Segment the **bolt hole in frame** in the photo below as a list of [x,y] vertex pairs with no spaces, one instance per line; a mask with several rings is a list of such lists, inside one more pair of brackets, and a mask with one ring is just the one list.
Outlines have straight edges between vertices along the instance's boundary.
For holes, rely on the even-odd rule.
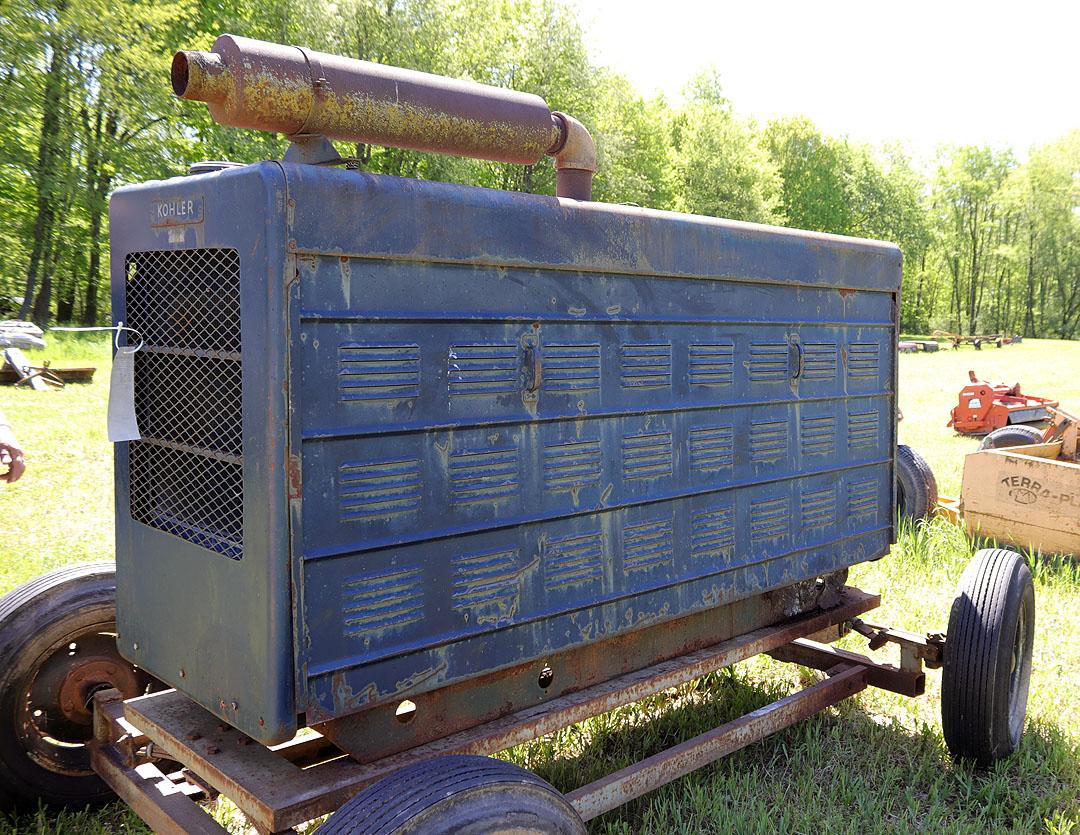
[[417,705],[412,701],[407,699],[400,702],[395,711],[395,718],[398,723],[403,724],[411,723],[415,718],[417,710]]

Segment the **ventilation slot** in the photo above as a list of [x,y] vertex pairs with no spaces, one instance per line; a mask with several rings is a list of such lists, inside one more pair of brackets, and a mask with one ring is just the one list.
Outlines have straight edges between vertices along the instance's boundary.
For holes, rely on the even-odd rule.
[[673,475],[673,456],[672,435],[668,433],[654,433],[624,437],[622,445],[623,451],[623,476],[628,479],[651,479]]
[[734,376],[734,347],[732,343],[719,343],[715,344],[690,344],[688,360],[689,368],[689,382],[691,386],[722,386],[732,384]]
[[519,373],[518,350],[514,344],[498,345],[459,345],[450,347],[448,362],[449,394],[453,397],[476,395],[494,395],[514,393],[519,389],[518,377]]
[[760,382],[775,382],[789,379],[789,345],[785,342],[777,343],[752,343],[750,347],[749,374],[751,381]]
[[800,425],[802,455],[830,455],[835,452],[836,440],[836,422],[834,417],[829,416],[803,418]]
[[879,343],[867,343],[857,342],[850,345],[848,353],[848,376],[856,378],[875,377],[879,374],[880,348]]
[[673,561],[673,526],[671,520],[659,520],[628,526],[624,530],[624,567],[627,572],[649,571],[657,567],[669,564]]
[[630,389],[670,387],[672,380],[672,350],[670,344],[627,344],[622,347],[622,387]]
[[600,384],[600,347],[598,343],[589,344],[553,344],[545,346],[543,352],[543,390],[549,392],[582,392],[599,390]]
[[420,351],[418,345],[365,345],[354,343],[345,343],[339,347],[339,372],[338,379],[340,401],[389,400],[420,397]]
[[827,380],[836,378],[838,352],[835,343],[818,343],[811,342],[803,344],[804,362],[802,380]]
[[136,416],[143,438],[129,445],[130,514],[135,520],[238,560],[243,554],[243,478],[240,260],[234,249],[197,249],[130,253],[126,258],[126,322],[145,342],[135,357],[134,391]]
[[568,491],[599,484],[601,477],[602,454],[599,440],[583,440],[548,445],[544,447],[543,460],[544,477],[546,488],[553,491]]

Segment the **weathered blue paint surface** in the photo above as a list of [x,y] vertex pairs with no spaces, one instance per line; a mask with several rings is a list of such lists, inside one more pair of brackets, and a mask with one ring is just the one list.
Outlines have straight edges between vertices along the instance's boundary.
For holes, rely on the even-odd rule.
[[[137,233],[115,228],[119,205],[143,212],[148,200],[195,191],[203,198],[203,232],[181,244],[240,246],[244,306],[244,555],[235,562],[125,517],[124,451],[118,455],[121,576],[122,630],[146,633],[150,649],[128,655],[248,732],[263,739],[285,735],[296,713],[313,722],[802,580],[884,554],[892,540],[896,314],[901,255],[890,245],[672,214],[289,165],[265,165],[121,191],[114,200],[113,264],[160,234],[144,222]],[[218,624],[224,642],[257,650],[239,665],[272,689],[243,687],[217,657],[199,656],[207,674],[183,680],[168,674],[185,650],[151,614],[163,606],[174,634],[184,621]],[[151,551],[175,579],[199,573],[195,582],[143,594],[154,581],[135,553]],[[279,183],[243,205],[224,187],[233,182]],[[235,635],[258,631],[288,646],[291,675],[272,648]],[[114,310],[122,314],[125,277],[114,272]],[[255,712],[222,710],[234,698]],[[273,404],[287,395],[288,419]],[[283,569],[291,572],[292,592],[280,582]]]

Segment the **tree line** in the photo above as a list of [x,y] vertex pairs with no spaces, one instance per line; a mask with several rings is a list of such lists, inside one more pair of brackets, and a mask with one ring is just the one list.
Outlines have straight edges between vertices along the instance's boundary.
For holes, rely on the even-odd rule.
[[[7,117],[0,122],[0,308],[37,322],[100,322],[108,313],[108,195],[121,184],[182,174],[191,162],[203,159],[259,160],[283,155],[285,139],[213,124],[204,105],[175,100],[168,81],[171,56],[177,48],[207,49],[217,33],[230,32],[537,93],[554,108],[578,115],[597,138],[600,162],[595,199],[895,241],[906,258],[901,327],[906,331],[1003,332],[1074,339],[1080,326],[1080,129],[1031,151],[1021,164],[1012,150],[972,146],[942,148],[932,172],[919,171],[898,146],[873,147],[826,134],[804,117],[781,118],[762,124],[740,117],[714,72],[692,79],[679,103],[640,94],[625,78],[589,61],[585,32],[571,9],[557,0],[70,0],[10,0],[0,7],[0,105]],[[358,144],[338,149],[366,171],[547,194],[555,192],[551,165],[519,166],[455,158]]]

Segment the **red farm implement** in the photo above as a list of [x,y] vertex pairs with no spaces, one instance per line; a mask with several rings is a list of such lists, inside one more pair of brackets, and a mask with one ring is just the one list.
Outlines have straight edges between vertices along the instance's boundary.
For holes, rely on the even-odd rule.
[[1016,383],[1011,386],[1001,383],[992,384],[978,379],[973,371],[969,371],[970,383],[960,391],[958,405],[952,409],[949,425],[962,434],[983,435],[1008,425],[1039,422],[1048,419],[1047,407],[1059,406],[1058,400],[1022,394],[1020,384]]

